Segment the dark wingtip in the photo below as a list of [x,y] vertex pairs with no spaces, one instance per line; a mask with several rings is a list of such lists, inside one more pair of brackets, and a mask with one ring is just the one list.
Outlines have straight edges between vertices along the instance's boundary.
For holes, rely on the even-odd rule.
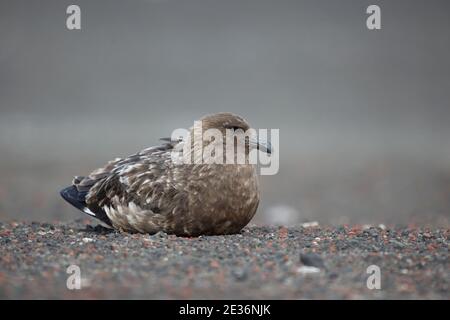
[[71,189],[75,188],[74,186],[70,186],[65,188],[61,190],[60,189],[60,193],[61,197],[67,201],[69,201],[71,199],[70,194],[73,194],[73,190]]
[[66,187],[68,188],[65,188],[61,190],[59,191],[61,192],[59,192],[61,196],[64,200],[68,201],[68,189],[71,187]]
[[59,192],[62,198],[66,200],[68,200],[66,198],[67,194],[66,196],[66,189],[68,188],[63,188],[65,189],[60,190],[60,192]]
[[75,186],[72,185],[61,190],[60,193],[63,199],[77,208],[81,210],[83,210],[84,206],[85,206],[84,199],[80,199],[80,194]]
[[99,210],[94,213],[86,211],[87,207],[86,206],[85,198],[87,193],[85,192],[79,192],[77,188],[73,185],[60,190],[60,194],[62,198],[75,207],[80,210],[92,217],[92,216],[100,220],[110,226],[113,226],[109,218],[103,210]]

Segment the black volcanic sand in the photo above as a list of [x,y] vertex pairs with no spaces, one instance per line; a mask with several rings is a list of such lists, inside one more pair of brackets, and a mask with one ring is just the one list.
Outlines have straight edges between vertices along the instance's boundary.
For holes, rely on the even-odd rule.
[[[249,226],[237,235],[182,238],[162,233],[154,235],[130,234],[111,231],[100,226],[91,226],[80,220],[72,223],[58,224],[13,222],[0,224],[0,298],[34,299],[39,298],[74,299],[117,298],[172,299],[208,298],[215,299],[396,299],[450,299],[449,237],[450,229],[429,229],[417,227],[399,227],[389,228],[353,226],[325,227],[295,227]],[[70,290],[66,288],[67,266],[77,264],[81,269],[82,285],[81,290]],[[369,265],[378,265],[381,271],[381,290],[369,290],[366,285],[367,276],[366,270]],[[305,264],[320,266],[320,272],[312,273],[305,272]]]

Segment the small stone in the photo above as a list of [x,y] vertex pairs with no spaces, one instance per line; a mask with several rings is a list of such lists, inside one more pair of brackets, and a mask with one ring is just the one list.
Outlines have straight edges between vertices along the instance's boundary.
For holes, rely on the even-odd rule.
[[324,269],[325,267],[323,260],[319,255],[312,253],[300,253],[300,262],[306,266],[310,266],[318,268]]
[[94,241],[94,239],[86,237],[81,240],[85,243],[89,243]]
[[406,245],[396,240],[392,240],[394,239],[388,241],[398,248],[404,248],[405,246]]
[[321,270],[320,269],[316,267],[306,266],[302,266],[298,268],[297,268],[296,272],[302,274],[315,274],[320,273]]
[[300,225],[304,228],[308,228],[317,227],[319,226],[319,223],[316,221],[311,221],[313,222],[307,222]]
[[247,277],[247,273],[245,269],[243,268],[237,268],[232,270],[232,274],[236,280],[240,280],[241,281],[246,279]]

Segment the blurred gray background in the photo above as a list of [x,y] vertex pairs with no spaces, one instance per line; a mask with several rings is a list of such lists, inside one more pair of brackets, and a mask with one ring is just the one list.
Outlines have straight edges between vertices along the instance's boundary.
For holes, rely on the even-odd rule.
[[[70,183],[72,176],[85,174],[113,158],[127,155],[158,142],[158,138],[169,135],[174,128],[187,128],[201,115],[221,111],[234,112],[246,117],[255,128],[280,128],[280,174],[262,177],[262,202],[254,222],[291,224],[316,220],[323,224],[355,223],[360,224],[426,224],[448,226],[450,214],[450,1],[442,1],[244,0],[48,1],[0,0],[0,220],[30,220],[51,221],[77,218],[82,215],[59,198],[58,190]],[[366,27],[366,7],[371,4],[379,4],[382,11],[382,30],[370,32]],[[66,7],[73,2],[81,7],[82,31],[66,30]]]

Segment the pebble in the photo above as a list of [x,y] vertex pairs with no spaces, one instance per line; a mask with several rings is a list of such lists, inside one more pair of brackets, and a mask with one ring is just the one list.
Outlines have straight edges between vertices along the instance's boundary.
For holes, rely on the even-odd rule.
[[246,279],[248,274],[244,268],[236,268],[232,270],[232,275],[233,273],[234,278],[240,281],[242,281]]
[[318,227],[319,225],[320,224],[316,221],[314,221],[310,222],[303,223],[300,225],[304,228],[309,228]]
[[313,274],[320,273],[320,268],[308,266],[302,266],[296,269],[297,273],[304,274]]
[[324,269],[325,267],[323,260],[318,254],[312,253],[300,253],[300,262],[306,266],[311,266],[319,268]]

